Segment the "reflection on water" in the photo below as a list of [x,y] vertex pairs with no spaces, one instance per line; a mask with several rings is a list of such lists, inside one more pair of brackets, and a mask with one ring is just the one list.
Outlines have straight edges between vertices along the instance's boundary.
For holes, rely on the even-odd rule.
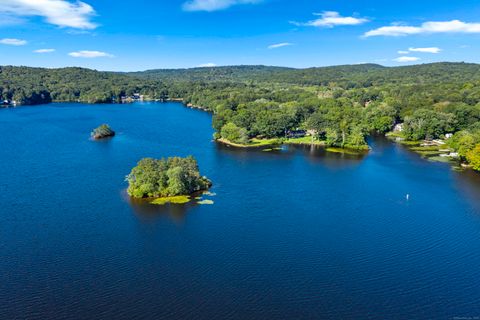
[[464,194],[472,205],[477,209],[477,213],[480,218],[480,201],[479,203],[480,195],[480,174],[470,169],[458,171],[454,171],[455,183],[456,187]]
[[188,212],[194,207],[199,206],[193,195],[192,198],[193,200],[184,204],[176,204],[168,203],[164,205],[157,205],[151,204],[150,200],[131,198],[125,191],[121,193],[126,202],[127,201],[140,221],[144,223],[152,223],[156,222],[160,219],[164,219],[166,218],[177,224],[182,224],[184,221]]
[[351,165],[357,163],[365,158],[369,153],[359,153],[357,154],[349,152],[338,152],[327,151],[325,147],[312,145],[284,145],[271,149],[267,147],[249,148],[240,148],[232,147],[218,142],[214,144],[218,151],[235,157],[241,159],[251,159],[269,156],[284,160],[300,155],[305,156],[310,162],[320,162],[327,166],[336,167],[346,165]]

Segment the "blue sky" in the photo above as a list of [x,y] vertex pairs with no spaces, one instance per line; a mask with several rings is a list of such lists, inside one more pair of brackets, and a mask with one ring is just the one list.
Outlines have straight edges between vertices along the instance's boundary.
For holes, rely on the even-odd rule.
[[390,66],[445,61],[480,62],[480,1],[406,0],[399,2],[372,0],[162,0],[111,1],[101,0],[0,0],[0,64],[49,67],[80,66],[103,70],[128,71],[158,68],[176,68],[215,65],[257,64],[302,67],[365,63],[377,63]]

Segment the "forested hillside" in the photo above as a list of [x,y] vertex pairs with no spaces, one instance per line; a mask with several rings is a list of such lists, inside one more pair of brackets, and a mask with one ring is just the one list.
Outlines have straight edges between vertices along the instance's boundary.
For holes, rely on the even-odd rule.
[[278,77],[278,75],[294,71],[296,69],[280,67],[262,66],[246,66],[207,67],[184,69],[165,69],[151,70],[129,73],[132,75],[143,78],[168,81],[232,81],[236,82],[241,81],[271,81]]
[[33,104],[55,101],[109,102],[138,93],[150,99],[175,98],[213,112],[213,125],[217,132],[217,136],[243,143],[254,137],[270,138],[285,137],[288,132],[301,129],[315,133],[315,138],[331,146],[361,148],[366,146],[365,137],[374,132],[383,133],[391,131],[395,124],[404,122],[403,137],[410,140],[443,138],[446,133],[456,133],[451,141],[456,150],[460,150],[460,156],[465,159],[480,142],[480,65],[463,63],[438,63],[394,68],[371,64],[302,69],[259,66],[242,66],[169,70],[152,70],[143,72],[125,73],[101,72],[79,68],[49,69],[21,67],[0,67],[0,91],[2,99],[15,100],[21,104]]
[[[285,136],[286,132],[295,129],[306,129],[315,131],[319,140],[325,141],[327,145],[356,148],[366,146],[365,137],[372,132],[384,133],[391,130],[395,123],[405,122],[404,137],[409,140],[432,139],[443,137],[447,133],[461,132],[480,144],[478,129],[480,117],[480,66],[475,64],[455,63],[434,64],[389,68],[376,65],[360,65],[305,69],[301,70],[276,68],[259,67],[250,72],[255,75],[248,79],[248,67],[203,68],[192,71],[196,80],[192,81],[187,70],[178,71],[186,77],[172,78],[173,71],[148,71],[145,77],[168,82],[169,97],[183,98],[186,103],[202,107],[214,112],[213,125],[220,137],[223,127],[228,124],[229,132],[236,128],[236,134],[229,134],[241,141],[257,136],[268,138]],[[220,81],[211,80],[214,74],[219,75]]]
[[140,79],[120,73],[102,72],[81,68],[69,68],[53,69],[22,67],[5,66],[0,68],[0,99],[14,100],[19,104],[32,104],[47,103],[53,101],[60,101],[96,103],[108,102],[119,100],[120,96],[138,93],[154,97],[160,97],[165,93],[163,85],[157,81],[152,81],[144,79]]
[[462,82],[480,80],[480,65],[467,63],[435,63],[429,64],[400,67],[385,67],[375,64],[348,65],[301,69],[261,66],[236,66],[181,69],[162,69],[131,73],[136,76],[150,79],[170,81],[244,81],[271,82],[304,85],[327,85],[334,84],[346,89],[356,87],[367,87],[385,84],[392,84],[433,83],[457,81]]

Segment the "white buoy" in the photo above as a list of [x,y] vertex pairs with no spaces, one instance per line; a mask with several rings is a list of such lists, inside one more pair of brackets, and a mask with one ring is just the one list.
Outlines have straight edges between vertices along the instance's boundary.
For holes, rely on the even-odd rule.
[[406,200],[409,201],[410,195],[408,193],[406,196]]

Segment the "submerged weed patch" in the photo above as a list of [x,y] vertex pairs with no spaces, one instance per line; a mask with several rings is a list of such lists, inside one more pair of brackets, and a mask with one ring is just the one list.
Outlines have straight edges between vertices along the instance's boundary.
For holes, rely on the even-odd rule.
[[164,205],[168,203],[177,204],[182,204],[187,203],[190,201],[190,197],[188,196],[174,196],[170,197],[164,197],[158,198],[150,202],[151,204],[160,205]]
[[207,199],[199,201],[198,200],[197,204],[204,205],[213,205],[214,203],[214,201],[212,200]]

